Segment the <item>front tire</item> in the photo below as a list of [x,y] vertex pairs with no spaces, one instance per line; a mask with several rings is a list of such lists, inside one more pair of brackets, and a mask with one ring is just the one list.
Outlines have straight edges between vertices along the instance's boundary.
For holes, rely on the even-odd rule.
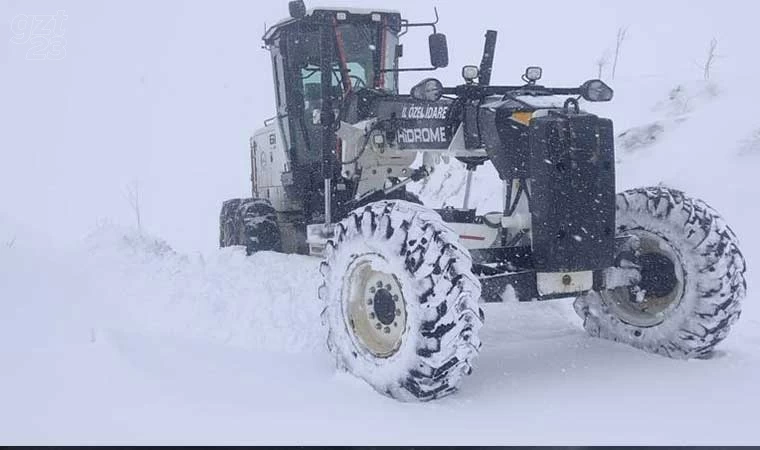
[[325,306],[322,317],[328,328],[327,346],[336,358],[337,366],[364,380],[380,393],[404,401],[424,401],[439,398],[454,392],[472,368],[472,363],[481,346],[478,333],[482,325],[482,312],[479,307],[480,283],[472,273],[469,253],[458,241],[458,236],[446,226],[435,212],[405,201],[385,200],[355,210],[336,226],[334,239],[328,243],[321,269],[324,281],[318,293]]
[[575,300],[575,309],[584,321],[584,327],[591,335],[625,343],[650,352],[681,359],[707,357],[727,335],[741,313],[741,301],[746,293],[745,261],[738,247],[737,238],[718,213],[702,201],[689,198],[679,191],[660,187],[632,189],[617,196],[617,230],[619,235],[634,236],[640,245],[634,259],[640,269],[641,279],[635,287],[622,287],[597,293],[593,292]]

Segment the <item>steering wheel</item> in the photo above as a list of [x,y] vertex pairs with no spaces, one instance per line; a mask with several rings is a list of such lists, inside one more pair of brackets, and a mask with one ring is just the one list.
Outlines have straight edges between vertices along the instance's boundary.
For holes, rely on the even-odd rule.
[[349,75],[350,80],[354,80],[353,87],[355,89],[366,87],[366,83],[363,79],[358,76],[354,75]]

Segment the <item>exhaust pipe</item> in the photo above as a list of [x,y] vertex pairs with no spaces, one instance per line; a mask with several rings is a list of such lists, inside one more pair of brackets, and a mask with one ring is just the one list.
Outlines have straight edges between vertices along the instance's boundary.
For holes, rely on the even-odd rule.
[[488,86],[490,82],[492,71],[497,35],[497,31],[491,30],[487,30],[485,37],[485,43],[483,55],[480,66],[479,77],[479,84],[483,86]]

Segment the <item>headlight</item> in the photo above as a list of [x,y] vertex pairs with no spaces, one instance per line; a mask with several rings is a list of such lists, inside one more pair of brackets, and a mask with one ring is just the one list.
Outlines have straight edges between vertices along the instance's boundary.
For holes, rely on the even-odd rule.
[[439,80],[432,78],[428,78],[415,85],[411,90],[411,95],[414,99],[433,102],[439,100],[443,93],[443,86]]
[[581,95],[585,100],[593,102],[603,102],[610,101],[613,97],[614,91],[601,80],[590,80],[581,85]]

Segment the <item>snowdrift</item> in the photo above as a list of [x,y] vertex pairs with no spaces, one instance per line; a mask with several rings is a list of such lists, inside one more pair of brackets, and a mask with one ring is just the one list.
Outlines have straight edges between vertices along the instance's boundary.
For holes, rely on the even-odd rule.
[[[321,281],[317,260],[303,256],[268,253],[246,257],[244,248],[226,248],[210,255],[187,255],[176,252],[165,242],[133,230],[104,225],[85,240],[85,259],[97,276],[92,288],[103,293],[104,325],[113,326],[125,323],[143,332],[207,339],[220,343],[245,348],[284,352],[312,351],[323,347],[324,338],[319,319],[321,308],[314,296]],[[119,318],[108,322],[114,316]]]

